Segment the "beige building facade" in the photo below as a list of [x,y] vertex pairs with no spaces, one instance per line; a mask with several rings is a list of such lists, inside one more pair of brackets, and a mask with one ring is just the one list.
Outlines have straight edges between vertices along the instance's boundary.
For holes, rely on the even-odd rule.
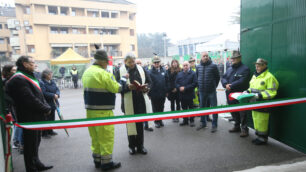
[[7,20],[15,18],[15,9],[12,7],[0,7],[0,58],[4,58],[1,60],[10,60],[10,58],[12,54],[12,49],[10,45],[10,38],[11,34],[9,28],[8,30]]
[[11,37],[13,44],[12,46],[16,54],[26,54],[32,56],[39,61],[45,61],[56,58],[63,53],[66,49],[71,48],[84,57],[92,57],[95,50],[94,44],[103,45],[104,49],[107,50],[109,56],[113,56],[114,59],[123,57],[126,53],[131,52],[137,54],[136,16],[136,5],[124,0],[37,0],[15,0],[16,12],[16,21],[9,27],[17,30],[18,35]]

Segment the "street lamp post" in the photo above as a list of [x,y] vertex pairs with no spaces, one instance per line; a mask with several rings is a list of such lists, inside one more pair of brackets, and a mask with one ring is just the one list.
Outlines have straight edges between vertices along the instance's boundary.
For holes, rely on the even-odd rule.
[[167,34],[165,33],[163,33],[164,43],[164,62],[166,65],[166,42]]
[[104,34],[102,30],[100,31],[101,39],[101,48],[99,49],[104,49],[103,40],[103,34]]

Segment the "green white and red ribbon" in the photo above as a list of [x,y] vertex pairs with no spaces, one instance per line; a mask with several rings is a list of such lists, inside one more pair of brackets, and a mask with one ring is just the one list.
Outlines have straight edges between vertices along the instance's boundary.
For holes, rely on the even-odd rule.
[[67,128],[73,128],[86,127],[106,125],[120,124],[138,122],[159,120],[188,117],[208,115],[211,114],[225,113],[239,111],[251,110],[271,107],[284,106],[303,103],[306,103],[306,97],[299,98],[283,99],[266,101],[251,103],[243,104],[239,104],[213,107],[188,110],[181,111],[165,112],[146,114],[129,115],[109,117],[99,118],[84,119],[80,119],[57,121],[46,121],[42,122],[22,123],[14,124],[22,128],[36,130],[60,129]]

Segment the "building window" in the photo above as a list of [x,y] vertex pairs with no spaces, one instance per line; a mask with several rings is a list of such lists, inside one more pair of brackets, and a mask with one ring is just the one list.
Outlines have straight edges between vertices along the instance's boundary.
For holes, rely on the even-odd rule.
[[52,47],[51,53],[53,58],[55,58],[59,56],[66,51],[69,47]]
[[119,15],[118,12],[111,12],[111,18],[118,18]]
[[25,29],[27,34],[32,34],[33,32],[32,26],[26,26]]
[[0,26],[0,30],[4,28],[3,27],[1,23]]
[[87,16],[90,17],[99,17],[99,11],[97,10],[87,10]]
[[8,29],[8,25],[6,24],[4,24],[4,28],[7,29]]
[[60,15],[67,16],[68,14],[68,7],[60,7]]
[[35,46],[33,45],[27,45],[28,51],[30,53],[35,53]]
[[135,46],[136,45],[132,44],[130,46],[131,51],[135,51]]
[[4,44],[5,43],[4,38],[0,38],[0,44]]
[[116,35],[117,33],[117,29],[102,29],[103,34],[106,35]]
[[102,18],[109,18],[109,12],[102,11],[101,13],[102,15],[101,14]]
[[60,34],[68,34],[68,28],[61,28],[60,30]]
[[58,8],[55,6],[48,6],[48,13],[52,15],[57,15],[58,13]]
[[29,26],[29,21],[28,20],[24,20],[24,26]]
[[130,29],[130,36],[134,36],[134,29]]
[[135,14],[133,13],[131,14],[129,14],[129,20],[134,20]]
[[23,12],[25,14],[30,14],[30,7],[26,6],[21,8],[23,9]]
[[72,9],[71,14],[71,16],[76,16],[76,10],[74,9]]
[[72,33],[75,34],[79,34],[79,32],[77,28],[72,28]]
[[99,34],[99,29],[94,29],[93,32],[95,34]]
[[85,57],[89,57],[88,52],[88,46],[86,45],[87,46],[82,45],[82,46],[75,45],[75,47],[74,51],[81,55],[81,56]]
[[51,33],[56,34],[58,33],[58,28],[54,27],[51,27]]

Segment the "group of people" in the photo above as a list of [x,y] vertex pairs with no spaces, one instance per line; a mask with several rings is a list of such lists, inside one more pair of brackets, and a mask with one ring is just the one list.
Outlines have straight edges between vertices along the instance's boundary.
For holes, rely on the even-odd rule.
[[[199,65],[195,66],[195,59],[183,62],[182,68],[177,60],[173,60],[168,70],[162,67],[160,58],[156,56],[152,60],[152,66],[148,68],[142,67],[140,59],[136,59],[133,54],[127,54],[124,60],[124,64],[114,72],[114,75],[106,70],[109,59],[106,52],[102,50],[98,50],[94,57],[96,61],[90,68],[85,71],[82,80],[84,87],[84,101],[88,118],[103,117],[108,117],[113,116],[113,111],[115,104],[115,94],[120,92],[122,97],[121,108],[125,115],[130,115],[163,112],[166,98],[170,99],[172,111],[183,109],[184,110],[196,108],[211,107],[217,106],[217,94],[216,89],[221,79],[221,82],[226,91],[228,104],[239,104],[237,100],[232,101],[228,99],[229,93],[236,92],[252,93],[255,95],[253,100],[271,99],[276,96],[278,87],[278,82],[274,76],[268,71],[266,60],[260,58],[255,62],[256,70],[251,80],[250,75],[250,70],[246,65],[242,64],[241,55],[238,51],[234,51],[231,60],[232,64],[227,71],[221,78],[218,69],[217,65],[212,62],[207,52],[201,53],[201,61]],[[114,127],[111,125],[104,126],[88,127],[92,142],[91,148],[93,152],[93,156],[95,167],[104,170],[119,168],[121,163],[112,161],[112,156],[114,140]],[[144,134],[143,130],[154,131],[146,122],[127,123],[127,129],[129,153],[134,156],[137,153],[145,155],[148,151],[144,146]],[[252,141],[255,145],[262,145],[267,143],[268,135],[268,130],[269,110],[265,109],[251,111],[256,132],[257,138]],[[235,122],[234,127],[228,131],[231,133],[239,132],[241,137],[248,137],[247,116],[247,112],[242,112],[233,112],[232,116]],[[217,132],[218,122],[218,114],[213,114],[211,133]],[[180,126],[190,125],[190,127],[195,127],[194,117],[184,118]],[[201,116],[201,123],[196,130],[207,128],[207,116]],[[165,125],[162,120],[154,120],[155,128],[161,128]],[[179,122],[179,119],[173,119],[173,122]]]
[[[35,73],[36,66],[34,58],[27,56],[21,56],[16,62],[16,66],[12,65],[5,65],[3,68],[2,73],[4,80],[4,89],[6,102],[8,107],[6,113],[11,113],[15,121],[22,123],[24,122],[55,121],[55,111],[59,104],[58,100],[60,96],[60,92],[56,84],[52,79],[52,71],[48,69],[44,70],[39,76],[42,78],[38,79],[37,73]],[[26,170],[31,172],[47,170],[52,168],[52,166],[45,166],[40,160],[38,154],[38,148],[42,137],[47,139],[58,134],[52,130],[45,130],[41,131],[37,130],[29,130],[20,128],[15,125],[14,130],[13,146],[18,147],[20,153],[24,153],[24,158]]]
[[[78,87],[79,73],[76,66],[74,65],[73,65],[70,71],[69,70],[71,77],[72,81],[75,89],[79,88]],[[66,68],[64,66],[62,66],[59,68],[59,72],[61,75],[62,80],[65,76],[66,70]]]
[[[220,79],[217,65],[212,62],[207,52],[202,52],[200,64],[195,65],[195,58],[183,62],[182,67],[177,60],[173,60],[168,70],[162,68],[160,58],[156,56],[152,59],[153,65],[147,69],[141,66],[141,61],[132,54],[125,55],[124,63],[114,74],[107,71],[107,67],[109,59],[105,50],[97,50],[94,56],[95,60],[94,64],[85,71],[82,77],[84,89],[84,100],[87,118],[109,117],[114,116],[113,110],[115,106],[116,93],[120,93],[122,98],[121,109],[125,115],[130,115],[163,112],[166,98],[170,99],[172,111],[217,106],[217,94],[216,89],[221,79],[222,86],[226,89],[227,98],[230,93],[236,92],[253,93],[256,100],[271,99],[277,95],[278,82],[268,69],[266,60],[259,58],[255,63],[256,71],[250,81],[250,69],[241,62],[241,54],[235,50],[231,59],[232,65]],[[39,82],[33,74],[36,66],[34,58],[27,56],[22,56],[16,61],[17,71],[14,75],[14,69],[7,70],[12,73],[5,80],[5,91],[11,99],[10,103],[18,122],[32,122],[49,120],[55,120],[55,110],[58,106],[59,90],[52,80],[52,73],[49,69],[42,72],[42,78]],[[112,157],[114,142],[114,125],[94,126],[88,128],[90,134],[92,155],[95,167],[104,170],[119,168],[122,163],[113,161]],[[41,131],[23,129],[24,155],[26,170],[32,172],[46,170],[53,167],[42,164],[39,158],[38,149],[41,138]],[[148,151],[144,146],[144,130],[153,131],[147,122],[127,123],[128,146],[130,155],[141,154],[145,155]],[[252,141],[256,146],[266,144],[268,139],[268,133],[269,109],[252,110],[252,115],[257,138]],[[247,112],[233,112],[232,116],[235,122],[234,127],[228,131],[232,133],[239,132],[241,137],[248,137],[248,129],[246,121]],[[179,126],[186,126],[195,127],[195,120],[193,116],[182,120]],[[218,127],[218,114],[213,114],[211,133],[216,132]],[[207,116],[201,116],[200,125],[196,128],[199,130],[207,128]],[[162,120],[154,121],[156,128],[161,128],[165,125]],[[57,135],[53,130],[47,130],[42,133],[47,135]],[[240,102],[227,99],[228,104],[237,104]],[[173,119],[173,122],[179,122],[179,119]]]

